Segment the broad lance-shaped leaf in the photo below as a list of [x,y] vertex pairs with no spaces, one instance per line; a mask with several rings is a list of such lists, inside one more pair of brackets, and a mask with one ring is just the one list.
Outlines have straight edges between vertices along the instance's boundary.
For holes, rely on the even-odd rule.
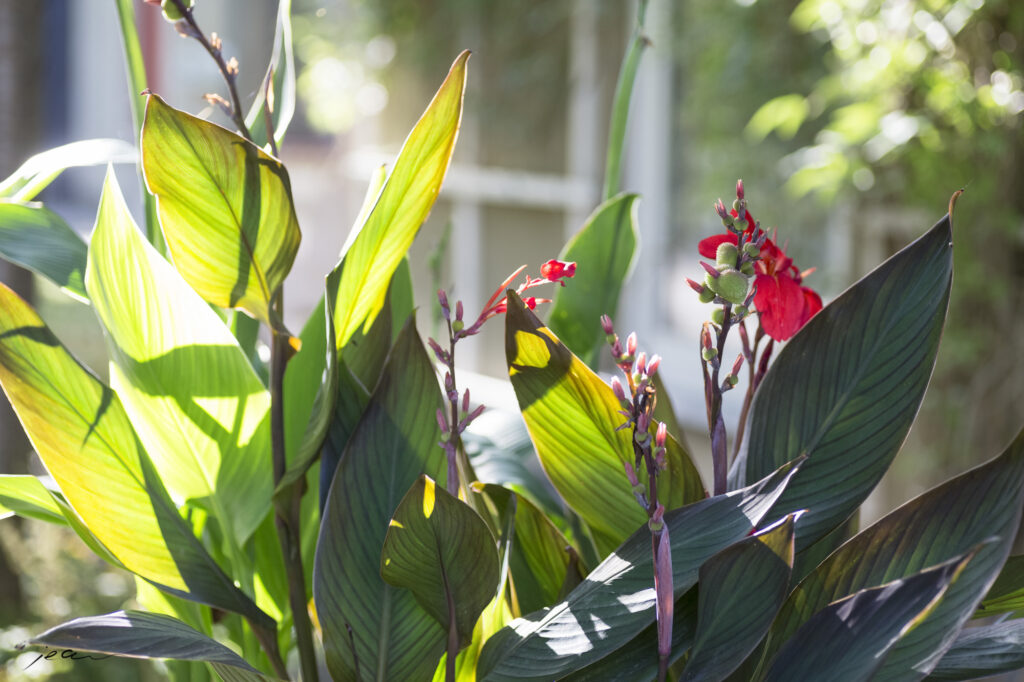
[[919,407],[933,367],[947,307],[952,275],[952,227],[948,215],[922,236],[868,274],[822,310],[785,346],[770,368],[752,403],[747,455],[737,459],[732,474],[735,484],[757,479],[802,453],[809,459],[778,504],[777,514],[807,509],[797,541],[797,552],[814,543],[850,516],[883,476],[908,432]]
[[158,96],[149,94],[142,134],[142,163],[147,187],[156,196],[160,223],[175,266],[187,282],[208,302],[227,308],[240,308],[269,325],[280,326],[270,308],[271,299],[291,268],[301,237],[292,202],[288,173],[282,164],[239,135],[170,107]]
[[52,493],[44,487],[37,477],[29,475],[0,475],[0,519],[13,515],[40,520],[66,526],[66,520]]
[[408,680],[429,678],[445,648],[446,632],[416,600],[411,592],[389,586],[380,576],[381,553],[390,521],[403,496],[423,473],[443,482],[446,468],[435,412],[443,405],[434,369],[410,318],[396,342],[372,398],[337,467],[324,510],[313,576],[314,601],[322,628],[327,665],[334,680]]
[[952,645],[929,675],[928,680],[972,680],[1024,668],[1024,620],[1018,619],[986,626],[965,628],[960,633]]
[[450,634],[454,628],[460,650],[469,644],[478,617],[495,595],[499,581],[499,562],[494,538],[483,519],[470,507],[438,486],[430,477],[423,475],[416,481],[403,498],[391,519],[383,547],[380,566],[381,576],[391,585],[409,590],[424,609]]
[[382,307],[392,274],[404,257],[433,205],[449,165],[460,125],[469,51],[464,51],[455,61],[448,75],[423,115],[410,133],[372,210],[335,270],[340,276],[334,307],[337,346],[341,350],[358,329],[368,330]]
[[72,297],[87,302],[87,296],[83,280],[86,264],[86,246],[83,240],[55,213],[38,203],[26,203],[0,199],[0,257],[30,270],[47,278]]
[[234,585],[203,548],[173,504],[132,427],[117,395],[92,375],[71,356],[28,304],[0,283],[0,382],[39,456],[72,507],[94,535],[125,568],[179,596],[244,615],[261,628],[273,630],[274,622]]
[[16,171],[0,183],[0,197],[13,199],[17,201],[30,201],[48,186],[68,168],[77,167],[137,162],[137,151],[132,144],[118,139],[100,138],[74,142],[51,149],[35,155],[26,160]]
[[[490,640],[482,653],[477,676],[483,680],[547,680],[558,679],[617,651],[655,619],[655,599],[650,532],[646,526],[641,528],[593,571],[562,603],[515,621]],[[762,520],[791,478],[798,465],[790,464],[747,489],[706,499],[665,514],[671,538],[674,592],[677,598],[697,583],[699,567],[714,554],[747,536]]]
[[[624,462],[634,460],[630,429],[615,430],[625,420],[619,411],[621,407],[610,387],[562,344],[559,340],[522,302],[515,292],[509,290],[505,345],[510,376],[521,410],[545,472],[564,499],[590,526],[602,555],[606,554],[647,521],[646,516],[637,503],[623,467]],[[670,434],[667,444],[668,469],[658,477],[659,499],[669,510],[704,498],[705,492],[698,473],[689,456]],[[651,435],[655,433],[658,424],[651,423]],[[638,472],[641,480],[646,480],[646,473]]]
[[[296,94],[296,81],[291,18],[291,0],[281,0],[278,4],[277,19],[270,59],[263,82],[253,101],[245,120],[246,125],[257,144],[262,147],[268,145],[267,134],[269,128],[277,146],[281,145],[295,112]],[[269,127],[265,118],[269,108],[271,121]],[[268,83],[271,85],[269,93],[265,89]]]
[[775,527],[722,550],[701,566],[699,573],[699,608],[695,640],[681,679],[689,682],[724,679],[740,665],[761,640],[788,594],[788,585],[794,557],[794,527],[796,515],[790,515]]
[[607,314],[614,318],[622,286],[632,267],[638,241],[637,216],[638,194],[621,194],[606,201],[596,208],[582,228],[570,241],[559,257],[560,260],[577,262],[578,268],[570,286],[557,287],[548,320],[549,326],[568,348],[589,366],[594,366],[600,349],[605,343],[604,334],[598,322],[601,316]]
[[172,495],[202,504],[241,546],[264,518],[269,508],[272,483],[270,455],[269,395],[225,324],[143,237],[134,224],[112,173],[108,173],[90,246],[86,283],[94,307],[105,328],[111,361],[110,380],[156,468]]
[[873,680],[887,653],[906,633],[911,632],[938,606],[974,556],[974,552],[952,559],[938,566],[880,586],[859,591],[850,596],[829,604],[805,623],[771,661],[764,682],[784,682],[818,679],[834,682],[857,682]]
[[921,679],[935,666],[995,579],[1008,554],[1019,525],[1024,497],[1024,430],[1002,455],[937,487],[912,500],[846,542],[815,569],[797,586],[777,617],[768,638],[768,657],[775,653],[798,627],[826,605],[862,590],[905,578],[919,571],[965,553],[993,537],[999,540],[982,547],[947,593],[940,605],[895,644],[872,680]]
[[98,616],[78,618],[50,629],[32,639],[30,643],[55,649],[70,649],[75,651],[136,658],[208,662],[223,679],[256,682],[272,679],[263,675],[232,650],[173,617],[160,614],[128,610]]

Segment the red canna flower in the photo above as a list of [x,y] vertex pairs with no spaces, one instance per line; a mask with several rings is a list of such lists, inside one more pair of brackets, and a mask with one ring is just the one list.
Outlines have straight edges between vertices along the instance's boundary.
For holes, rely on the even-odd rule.
[[[698,247],[699,253],[704,257],[715,261],[717,250],[720,244],[727,242],[736,245],[738,244],[738,238],[736,234],[731,232],[726,233],[705,238],[699,242]],[[747,209],[744,215],[747,225],[743,232],[746,242],[752,241],[761,232],[752,216]],[[732,209],[728,212],[734,219],[739,217],[739,213],[736,209]]]
[[755,266],[756,271],[754,305],[759,314],[760,325],[766,334],[777,341],[784,341],[790,338],[814,315],[822,309],[822,300],[818,294],[802,284],[803,277],[814,270],[800,272],[785,253],[784,249],[778,246],[769,238],[761,248],[760,257]]
[[570,278],[574,276],[576,269],[576,262],[563,262],[552,258],[540,267],[540,276],[551,282],[557,282],[565,287],[565,282],[561,279],[566,277]]

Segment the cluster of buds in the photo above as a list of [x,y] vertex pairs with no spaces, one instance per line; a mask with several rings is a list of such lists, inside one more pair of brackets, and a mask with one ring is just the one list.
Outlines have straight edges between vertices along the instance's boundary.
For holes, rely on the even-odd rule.
[[[648,358],[645,352],[637,352],[637,337],[634,331],[628,336],[624,346],[615,332],[611,319],[606,315],[601,317],[601,324],[611,351],[613,359],[625,378],[625,383],[616,376],[612,377],[610,384],[612,391],[621,406],[619,412],[627,419],[616,430],[632,428],[633,436],[634,462],[624,461],[624,468],[638,502],[646,510],[653,523],[653,514],[659,506],[656,497],[656,489],[651,490],[639,481],[638,475],[642,461],[652,475],[662,471],[667,467],[666,456],[667,428],[664,423],[659,424],[652,440],[650,433],[657,393],[652,382],[661,362],[660,356],[654,355]],[[657,528],[651,527],[652,531],[660,529],[660,519]]]
[[[485,406],[481,404],[470,412],[470,393],[468,387],[463,393],[458,412],[458,420],[453,429],[448,422],[443,409],[438,408],[436,415],[441,434],[441,441],[439,445],[443,448],[453,447],[452,432],[460,436],[476,418],[484,412]],[[459,396],[450,373],[446,371],[445,382],[446,396],[451,404],[459,404]]]
[[[750,277],[755,275],[754,263],[760,259],[761,250],[768,236],[760,229],[747,209],[742,179],[736,185],[737,198],[734,202],[732,211],[728,211],[720,198],[714,207],[728,232],[716,239],[715,265],[701,261],[701,265],[705,272],[704,283],[687,279],[689,286],[697,292],[702,302],[737,306],[731,311],[735,322],[743,319],[748,313],[754,294],[749,285]],[[724,324],[726,312],[724,307],[713,312],[711,321],[720,326]]]

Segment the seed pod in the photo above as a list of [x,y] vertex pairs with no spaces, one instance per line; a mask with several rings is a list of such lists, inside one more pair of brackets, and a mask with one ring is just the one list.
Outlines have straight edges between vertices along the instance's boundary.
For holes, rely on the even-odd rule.
[[711,314],[711,321],[715,324],[721,326],[723,325],[725,320],[724,309],[722,308],[715,308]]
[[[168,21],[173,23],[183,19],[183,15],[179,10],[177,6],[173,0],[162,0],[161,7],[164,18]],[[183,4],[186,8],[190,8],[194,5],[194,0],[183,0]]]
[[719,277],[714,280],[712,288],[717,294],[730,303],[739,304],[743,302],[748,291],[748,279],[741,272],[733,269],[727,269],[721,273]]
[[726,265],[730,267],[735,267],[737,263],[738,251],[736,245],[728,242],[724,242],[718,246],[716,253],[716,262],[720,265]]

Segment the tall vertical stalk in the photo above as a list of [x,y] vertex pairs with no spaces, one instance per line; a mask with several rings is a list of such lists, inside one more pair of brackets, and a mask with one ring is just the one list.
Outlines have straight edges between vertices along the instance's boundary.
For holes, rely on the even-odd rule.
[[636,27],[622,64],[616,86],[609,132],[606,160],[605,180],[602,199],[607,200],[619,191],[623,150],[631,96],[643,50],[651,43],[643,33],[643,28],[647,4],[647,0],[639,0]]

